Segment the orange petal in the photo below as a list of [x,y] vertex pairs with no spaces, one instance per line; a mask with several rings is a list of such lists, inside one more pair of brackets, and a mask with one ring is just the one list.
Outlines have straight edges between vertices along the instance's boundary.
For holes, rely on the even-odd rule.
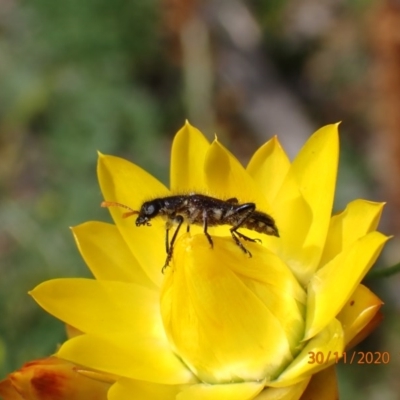
[[24,400],[24,398],[17,392],[15,388],[12,384],[10,378],[3,379],[5,380],[0,381],[0,398],[4,400]]
[[[111,376],[92,371],[86,371],[90,372],[89,377],[85,375],[85,369],[67,361],[54,357],[40,359],[26,363],[22,368],[10,374],[8,380],[11,385],[21,397],[12,394],[8,397],[1,392],[5,400],[15,400],[19,399],[32,400],[107,400],[107,392],[114,381]],[[8,382],[5,386],[10,388]]]

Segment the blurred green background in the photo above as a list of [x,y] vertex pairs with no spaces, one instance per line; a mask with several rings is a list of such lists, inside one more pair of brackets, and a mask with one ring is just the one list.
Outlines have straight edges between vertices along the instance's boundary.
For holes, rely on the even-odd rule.
[[[214,133],[245,163],[258,146],[277,133],[292,157],[316,127],[341,120],[341,161],[336,209],[342,209],[348,201],[359,197],[388,202],[381,228],[385,233],[396,234],[400,229],[400,184],[400,7],[397,1],[276,1],[114,0],[66,0],[62,2],[47,0],[3,0],[0,4],[0,374],[4,375],[29,360],[51,354],[65,338],[64,327],[38,307],[26,293],[38,283],[51,278],[89,275],[76,249],[68,227],[93,219],[108,220],[108,213],[99,208],[101,196],[96,179],[96,151],[122,156],[140,165],[168,184],[170,140],[187,118],[212,140]],[[369,283],[385,302],[385,320],[371,338],[359,348],[364,351],[389,351],[391,358],[390,365],[342,365],[339,369],[342,399],[400,399],[398,376],[400,354],[398,312],[399,305],[398,276]],[[395,238],[379,263],[385,267],[400,260],[398,243]]]

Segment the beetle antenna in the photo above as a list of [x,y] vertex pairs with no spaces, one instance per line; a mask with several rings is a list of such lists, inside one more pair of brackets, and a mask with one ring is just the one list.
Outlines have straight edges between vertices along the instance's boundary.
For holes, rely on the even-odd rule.
[[108,201],[104,201],[101,203],[101,207],[111,207],[115,206],[124,208],[129,210],[129,212],[127,212],[123,213],[122,217],[125,218],[126,218],[133,215],[139,214],[139,212],[135,210],[134,210],[128,206],[117,202]]

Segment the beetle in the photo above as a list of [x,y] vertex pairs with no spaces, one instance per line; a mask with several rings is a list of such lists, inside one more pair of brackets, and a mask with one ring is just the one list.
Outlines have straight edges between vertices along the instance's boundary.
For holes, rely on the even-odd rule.
[[[123,214],[124,218],[134,215],[138,215],[135,222],[136,226],[151,226],[150,221],[156,217],[164,217],[166,221],[166,237],[165,241],[167,257],[162,273],[169,264],[172,258],[174,244],[182,224],[186,221],[188,233],[191,225],[199,225],[203,227],[203,231],[212,249],[213,241],[211,236],[208,232],[208,227],[223,225],[231,225],[230,232],[234,241],[244,253],[251,257],[251,253],[243,244],[240,239],[252,242],[261,241],[249,237],[238,231],[239,228],[244,228],[268,235],[279,237],[279,233],[274,220],[271,216],[263,212],[256,210],[256,204],[251,202],[240,204],[237,198],[232,198],[224,200],[201,194],[193,193],[185,195],[176,195],[157,198],[143,203],[138,212],[123,204],[110,201],[103,201],[101,207],[119,206],[130,210]],[[174,224],[178,226],[169,241],[169,232]]]

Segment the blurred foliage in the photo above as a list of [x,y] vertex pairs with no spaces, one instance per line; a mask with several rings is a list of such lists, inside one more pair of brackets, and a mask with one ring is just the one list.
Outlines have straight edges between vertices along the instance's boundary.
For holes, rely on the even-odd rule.
[[[99,207],[101,197],[96,178],[96,150],[125,157],[144,167],[164,182],[168,182],[169,141],[188,115],[184,92],[184,58],[176,48],[179,44],[179,32],[192,11],[208,16],[195,0],[183,1],[177,16],[171,14],[171,0],[66,0],[62,2],[47,0],[8,0],[1,3],[0,18],[0,310],[0,375],[17,368],[25,361],[50,354],[65,337],[63,326],[38,307],[25,293],[45,279],[68,276],[88,276],[88,272],[76,249],[68,227],[91,219],[108,220],[107,213]],[[368,67],[370,61],[362,29],[363,16],[373,1],[330,2],[285,0],[263,1],[254,0],[247,2],[260,28],[263,55],[274,64],[284,82],[306,107],[316,126],[339,120],[347,121],[342,128],[343,151],[339,175],[339,190],[336,201],[338,209],[355,197],[370,197],[366,191],[375,185],[362,154],[365,149],[365,136],[368,131],[369,82]],[[225,95],[214,98],[217,116],[236,109],[230,92],[223,92],[221,82],[214,76],[213,85]],[[257,147],[256,139],[247,136],[236,141],[241,148]],[[244,120],[228,113],[236,130],[242,130]],[[217,121],[218,132],[224,135],[230,126],[226,122]],[[355,396],[354,387],[347,385],[343,371],[344,390]],[[217,44],[213,42],[212,52],[218,52]]]
[[346,129],[353,130],[365,122],[366,105],[362,97],[367,87],[369,55],[365,32],[365,15],[372,1],[324,2],[309,0],[303,2],[283,1],[264,2],[254,0],[253,4],[254,12],[258,15],[263,31],[263,44],[266,53],[271,56],[280,73],[291,86],[295,93],[300,96],[315,120],[321,122],[346,120]]
[[70,0],[60,3],[47,0],[35,0],[23,2],[9,2],[0,19],[0,153],[1,227],[0,336],[6,344],[5,360],[0,374],[19,366],[22,362],[54,351],[56,343],[64,337],[63,329],[58,322],[43,313],[24,293],[43,280],[58,276],[87,274],[67,227],[91,219],[108,217],[98,208],[101,198],[95,176],[97,149],[104,152],[123,155],[145,165],[166,179],[160,167],[167,164],[168,151],[159,145],[159,135],[168,118],[163,101],[166,92],[177,90],[168,86],[172,68],[164,67],[157,1],[147,0],[133,2],[98,0],[86,1]]

